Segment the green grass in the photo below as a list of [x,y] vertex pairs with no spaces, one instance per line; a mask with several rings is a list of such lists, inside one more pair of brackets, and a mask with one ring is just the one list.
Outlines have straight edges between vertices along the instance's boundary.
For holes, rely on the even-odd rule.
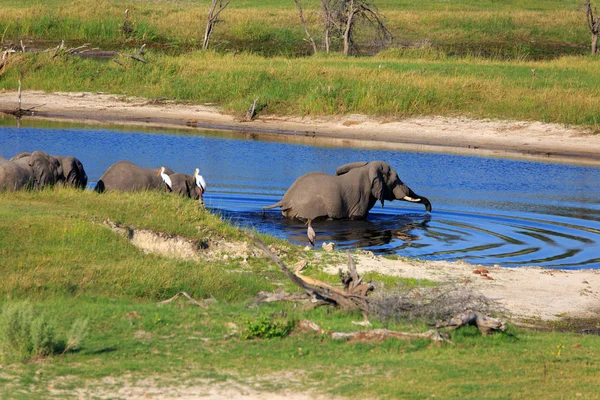
[[[363,318],[358,314],[345,314],[327,307],[308,310],[287,303],[256,305],[250,300],[260,291],[282,287],[294,290],[268,258],[250,257],[246,266],[240,260],[188,262],[143,253],[123,238],[100,224],[106,218],[126,225],[202,239],[246,240],[236,229],[197,207],[197,203],[158,192],[131,194],[100,194],[64,189],[37,192],[0,193],[0,305],[25,299],[55,327],[57,337],[67,337],[75,320],[88,320],[88,333],[77,350],[30,363],[3,363],[0,367],[0,397],[9,399],[76,396],[94,388],[117,397],[117,388],[151,380],[155,386],[231,385],[235,382],[260,391],[290,390],[304,393],[309,386],[315,393],[353,398],[424,398],[428,397],[487,398],[525,397],[529,398],[594,397],[598,395],[597,378],[600,368],[600,338],[569,333],[527,331],[511,327],[508,333],[482,337],[476,329],[465,329],[454,332],[451,345],[436,346],[425,340],[389,340],[382,343],[343,343],[320,335],[296,332],[280,338],[244,340],[244,329],[274,326],[295,320],[310,319],[326,330],[349,331],[363,329],[350,323]],[[213,297],[217,300],[204,310],[181,299],[159,307],[156,303],[184,290],[199,300]],[[265,236],[266,242],[281,249],[285,262],[291,266],[303,251]],[[375,327],[420,332],[430,329],[422,324],[371,321]],[[388,288],[399,282],[374,275],[367,278],[383,281]],[[306,273],[321,278],[311,259]],[[323,254],[324,259],[346,257]],[[408,282],[421,286],[428,282]],[[240,334],[227,337],[235,329]]]
[[292,60],[285,58],[266,58],[247,54],[234,55],[209,52],[196,52],[180,56],[167,56],[152,52],[147,55],[149,63],[144,64],[130,60],[125,68],[113,63],[69,57],[62,57],[51,60],[49,54],[13,57],[10,65],[0,80],[0,88],[14,90],[20,78],[24,88],[51,91],[99,91],[150,98],[167,98],[190,103],[217,103],[229,112],[242,117],[256,96],[269,105],[262,114],[321,116],[360,113],[387,118],[399,118],[418,115],[466,116],[476,118],[505,118],[519,120],[532,120],[598,128],[600,122],[597,110],[600,106],[600,77],[597,73],[597,59],[590,57],[568,57],[547,61],[494,61],[477,58],[419,57],[415,55],[403,55],[402,51],[390,50],[371,58],[315,57]]
[[[419,115],[459,116],[541,121],[599,129],[600,77],[597,73],[598,58],[587,55],[590,39],[577,1],[434,1],[426,3],[406,0],[377,2],[396,38],[392,46],[372,57],[344,57],[338,54],[296,58],[311,54],[292,2],[281,0],[262,2],[236,2],[223,12],[223,22],[216,27],[211,51],[198,51],[207,4],[189,1],[175,3],[164,0],[150,3],[139,1],[128,4],[137,31],[126,37],[120,29],[123,19],[124,3],[114,0],[73,2],[68,0],[48,2],[27,0],[18,3],[5,1],[0,11],[0,27],[5,43],[17,43],[22,39],[39,49],[53,47],[64,38],[68,47],[88,42],[92,45],[132,53],[143,43],[148,43],[147,64],[121,58],[124,65],[69,56],[51,57],[52,52],[12,56],[0,75],[0,89],[15,90],[20,79],[24,88],[51,91],[98,91],[151,98],[164,98],[197,104],[213,103],[238,116],[243,116],[255,98],[268,105],[260,114],[322,116],[361,113],[389,120]],[[318,1],[310,0],[305,3],[309,26],[319,42]]]
[[[568,54],[581,54],[589,49],[589,36],[579,0],[479,1],[459,1],[377,0],[373,2],[386,18],[386,23],[394,36],[393,46],[412,45],[427,39],[447,53],[463,55],[468,54],[503,57],[526,57],[545,58]],[[198,49],[202,44],[205,18],[210,4],[190,0],[176,2],[161,0],[151,2],[137,1],[125,3],[118,0],[87,1],[57,0],[48,3],[37,0],[12,1],[4,0],[0,12],[0,31],[10,40],[30,39],[57,43],[64,39],[76,42],[92,42],[97,46],[125,46],[129,43],[147,43],[151,46],[174,52]],[[311,47],[305,40],[294,2],[286,0],[253,1],[247,0],[231,3],[221,15],[222,23],[217,25],[212,39],[213,47],[220,51],[238,50],[257,53],[266,56],[282,55],[299,56],[311,54]],[[303,0],[303,5],[308,26],[317,43],[321,43],[322,27],[320,21],[318,0]],[[134,24],[134,33],[127,37],[119,29],[123,22],[126,7],[130,10],[131,20]],[[333,43],[339,51],[340,43]]]

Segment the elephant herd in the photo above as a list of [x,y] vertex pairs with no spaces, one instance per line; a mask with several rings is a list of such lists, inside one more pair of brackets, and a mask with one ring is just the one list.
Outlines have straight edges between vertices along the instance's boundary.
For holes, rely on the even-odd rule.
[[65,157],[61,156],[55,156],[39,151],[30,152],[23,152],[16,155],[9,160],[0,156],[0,190],[17,190],[22,188],[41,189],[47,186],[52,186],[59,183],[76,188],[85,188],[88,179],[82,164],[77,158],[70,156]]
[[[22,152],[8,160],[0,156],[0,191],[27,189],[37,190],[58,184],[75,188],[86,188],[88,178],[81,162],[76,157],[52,155],[39,151],[32,152]],[[124,191],[136,191],[150,189],[160,189],[166,187],[163,179],[158,173],[159,169],[149,169],[140,167],[128,161],[118,161],[109,167],[105,173],[101,176],[94,190],[100,192],[115,190]],[[197,184],[197,177],[181,173],[176,173],[166,167],[165,172],[170,178],[170,192],[201,201],[205,187],[200,188]]]
[[[379,201],[383,207],[385,201],[401,200],[425,205],[426,211],[431,211],[431,203],[426,197],[420,196],[402,182],[392,167],[383,161],[348,163],[337,168],[335,175],[318,172],[312,172],[298,178],[287,191],[280,201],[262,210],[280,207],[283,217],[307,221],[311,233],[311,221],[323,219],[364,219],[375,204]],[[17,190],[22,188],[39,189],[57,184],[78,188],[86,188],[88,178],[82,164],[76,157],[51,155],[40,151],[20,153],[8,160],[0,156],[0,190]],[[194,176],[174,172],[168,168],[156,169],[143,168],[128,161],[118,161],[110,166],[100,178],[95,188],[97,192],[113,191],[134,191],[163,188],[182,196],[202,201],[202,196],[206,185],[197,168]]]

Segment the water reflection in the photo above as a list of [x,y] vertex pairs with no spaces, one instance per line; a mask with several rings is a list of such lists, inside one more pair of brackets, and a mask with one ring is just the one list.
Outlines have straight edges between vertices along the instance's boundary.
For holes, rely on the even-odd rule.
[[176,135],[161,131],[152,133],[64,127],[59,129],[24,127],[0,127],[0,156],[9,157],[19,152],[39,149],[52,154],[74,155],[82,161],[92,183],[114,162],[124,158],[144,167],[168,166],[176,171],[192,174],[196,167],[200,168],[209,185],[204,199],[207,207],[237,224],[252,227],[262,232],[285,238],[295,243],[307,244],[306,226],[300,222],[283,219],[275,209],[262,216],[261,207],[277,202],[297,177],[311,171],[334,172],[339,165],[360,160],[386,160],[408,185],[431,200],[433,207],[432,214],[423,213],[422,206],[390,201],[382,210],[377,204],[365,221],[326,221],[313,223],[319,245],[325,241],[334,241],[341,247],[359,247],[381,254],[396,254],[427,259],[465,260],[488,265],[497,263],[508,266],[533,265],[567,268],[600,267],[600,182],[598,168],[569,165],[425,153],[322,147],[263,141],[230,133],[205,131],[200,135]]

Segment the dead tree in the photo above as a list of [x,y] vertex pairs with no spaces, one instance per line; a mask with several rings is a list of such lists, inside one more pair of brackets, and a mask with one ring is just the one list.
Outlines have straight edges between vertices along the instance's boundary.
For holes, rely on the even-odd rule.
[[367,0],[342,0],[345,14],[343,40],[344,44],[343,51],[345,55],[350,55],[351,51],[355,46],[354,35],[356,27],[359,22],[365,22],[370,25],[375,29],[375,41],[384,42],[389,41],[392,37],[392,35],[383,22],[383,16],[377,11],[376,7]]
[[299,11],[299,17],[302,25],[310,43],[313,49],[314,54],[317,54],[318,50],[315,42],[309,32],[306,23],[304,19],[303,14],[302,8],[298,0],[294,0],[295,3]]
[[594,9],[592,9],[591,2],[587,1],[584,5],[586,14],[586,21],[589,29],[592,35],[591,51],[593,55],[597,54],[598,50],[598,38],[600,26],[600,18],[598,18],[597,13],[594,17]]
[[223,0],[213,0],[208,14],[207,22],[204,39],[202,47],[205,51],[208,47],[211,34],[215,25],[218,21],[218,17],[221,12],[228,6],[229,0],[223,4]]
[[364,283],[357,275],[352,257],[348,254],[350,273],[345,289],[338,288],[310,277],[302,275],[300,272],[304,265],[299,265],[293,272],[259,239],[250,232],[244,230],[244,233],[256,243],[279,267],[282,272],[296,285],[312,296],[326,303],[335,305],[346,311],[361,311],[364,317],[369,310],[369,300],[366,295],[375,288],[369,283]]

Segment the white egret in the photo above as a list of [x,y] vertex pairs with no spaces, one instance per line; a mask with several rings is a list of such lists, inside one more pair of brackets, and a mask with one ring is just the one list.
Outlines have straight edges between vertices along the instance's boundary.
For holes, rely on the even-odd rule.
[[161,168],[158,175],[160,175],[166,187],[166,191],[172,191],[172,182],[170,178],[164,171],[165,171],[165,167],[161,167]]
[[204,191],[205,193],[206,187],[206,183],[202,175],[199,174],[200,171],[199,168],[196,168],[194,174],[194,179],[197,189],[199,193],[199,202],[201,207],[204,207],[203,196]]
[[306,223],[308,225],[307,232],[307,236],[309,241],[314,248],[315,243],[316,235],[316,234],[311,224],[312,220],[310,219],[308,219]]
[[196,168],[194,173],[194,177],[196,185],[200,188],[202,193],[206,190],[206,183],[202,175],[199,174],[199,168]]

